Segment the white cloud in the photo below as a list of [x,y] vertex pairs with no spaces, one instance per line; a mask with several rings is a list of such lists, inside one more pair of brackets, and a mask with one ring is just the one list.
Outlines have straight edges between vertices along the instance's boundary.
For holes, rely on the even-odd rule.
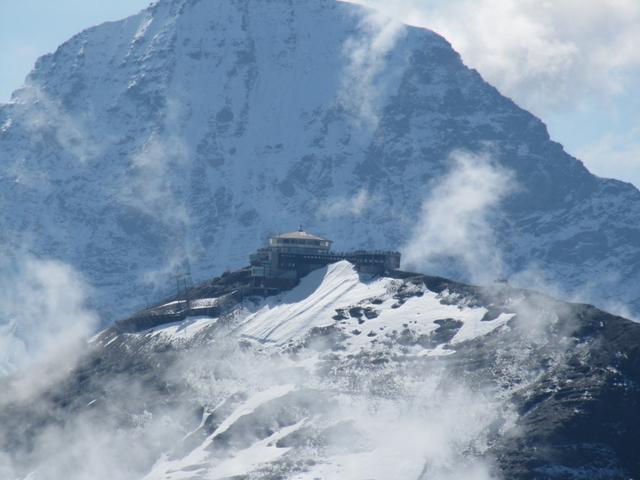
[[82,344],[98,325],[98,316],[87,307],[89,289],[78,274],[68,265],[55,261],[25,257],[18,262],[2,265],[0,280],[0,302],[3,306],[0,318],[0,377],[8,377],[11,387],[8,394],[14,399],[25,398],[65,376],[69,369],[73,367],[82,349]]
[[493,164],[489,155],[457,151],[450,156],[451,168],[430,190],[430,194],[423,204],[421,214],[414,227],[408,243],[403,249],[404,264],[408,268],[450,274],[456,271],[465,279],[484,283],[493,281],[502,276],[503,265],[497,241],[493,232],[494,217],[501,202],[514,187],[512,175],[507,171]]
[[182,133],[185,115],[185,106],[178,100],[170,98],[166,100],[163,121],[159,129],[152,132],[138,151],[131,155],[129,172],[123,177],[120,185],[121,193],[120,201],[126,205],[142,212],[162,224],[171,234],[171,241],[165,252],[165,262],[159,268],[144,272],[143,277],[144,282],[162,290],[166,287],[167,279],[179,272],[184,274],[189,263],[196,260],[199,245],[192,244],[194,238],[189,235],[191,219],[187,204],[190,189],[191,155],[190,148]]
[[[596,275],[585,281],[576,283],[573,287],[568,287],[567,279],[556,276],[537,262],[531,262],[524,268],[509,275],[509,283],[517,287],[545,293],[549,296],[573,303],[585,303],[594,304],[593,299],[598,298],[596,306],[602,310],[631,320],[640,323],[640,319],[631,310],[628,304],[622,302],[617,294],[618,286],[622,281],[621,272],[613,270],[601,271]],[[533,328],[536,322],[540,321],[544,312],[536,306],[530,313],[531,316],[537,315],[537,319],[529,322]],[[603,296],[603,291],[611,293]],[[555,310],[560,305],[554,305]]]
[[189,170],[190,154],[188,146],[181,134],[184,107],[179,101],[167,99],[161,131],[152,132],[140,150],[131,156],[131,173],[124,178],[124,201],[130,205],[161,220],[168,226],[174,228],[183,228],[190,222],[184,201],[186,193],[185,172]]
[[380,0],[360,0],[361,3],[377,8],[384,13],[411,24],[429,28],[443,35],[461,54],[466,63],[478,69],[488,81],[526,107],[539,114],[550,109],[572,107],[586,99],[601,98],[623,92],[630,87],[628,80],[629,71],[640,68],[640,27],[640,3],[635,0],[599,0],[587,2],[576,0],[541,1],[537,0],[399,0],[392,2]]
[[96,141],[88,132],[83,124],[89,119],[88,112],[72,114],[66,111],[64,107],[58,101],[51,97],[37,85],[32,84],[18,93],[15,99],[18,103],[30,104],[34,107],[29,109],[24,119],[29,132],[37,138],[52,135],[65,152],[69,153],[76,160],[84,164],[93,159],[98,158],[103,149],[104,139],[100,142]]
[[605,177],[611,177],[629,179],[635,186],[640,186],[640,127],[623,134],[607,134],[594,143],[582,146],[576,154],[587,163],[591,171],[598,175]]
[[345,70],[340,95],[340,100],[355,117],[359,123],[372,127],[377,126],[380,96],[385,89],[384,85],[385,80],[380,77],[387,63],[387,56],[405,30],[403,24],[387,16],[373,10],[361,18],[358,33],[348,38],[343,47],[343,53],[347,58],[348,63]]
[[169,226],[187,225],[189,219],[181,197],[176,187],[187,168],[187,161],[188,157],[186,146],[180,137],[171,133],[165,136],[154,132],[139,152],[132,157],[132,174],[126,178],[124,201],[138,209],[161,220]]
[[372,201],[368,191],[365,189],[360,189],[352,196],[348,196],[331,199],[319,207],[318,211],[319,215],[323,217],[329,218],[346,217],[344,216],[358,217],[369,207]]

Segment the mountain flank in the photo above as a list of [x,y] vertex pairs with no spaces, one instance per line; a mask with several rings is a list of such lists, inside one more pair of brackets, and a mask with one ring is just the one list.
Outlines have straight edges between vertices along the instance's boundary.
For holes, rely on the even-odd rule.
[[[358,273],[353,263],[341,261],[310,272],[292,287],[267,296],[250,295],[229,299],[229,293],[250,280],[250,269],[229,273],[190,291],[192,303],[227,298],[226,308],[212,315],[186,311],[181,321],[138,324],[139,315],[106,330],[93,339],[78,366],[65,378],[28,402],[11,401],[11,389],[1,395],[2,450],[8,452],[18,479],[29,471],[38,479],[58,479],[69,463],[79,466],[64,478],[84,478],[98,470],[120,479],[281,478],[397,478],[398,471],[409,478],[459,478],[473,473],[488,478],[533,479],[636,478],[640,473],[637,455],[640,366],[640,325],[586,305],[565,303],[540,294],[502,284],[487,288],[464,285],[441,278],[397,271],[389,277]],[[152,310],[170,309],[174,301]],[[99,451],[99,464],[91,457]],[[84,460],[73,464],[80,453]]]
[[[271,233],[299,223],[343,241],[345,250],[405,248],[414,239],[424,203],[444,176],[455,169],[455,151],[482,157],[509,177],[513,187],[486,216],[487,228],[468,230],[469,242],[489,259],[480,270],[488,278],[503,277],[529,284],[534,271],[540,285],[595,304],[634,313],[640,308],[637,285],[640,280],[640,193],[631,185],[594,176],[549,137],[544,123],[513,103],[466,66],[446,40],[431,31],[382,21],[362,6],[330,0],[225,1],[159,0],[137,15],[83,31],[38,61],[25,84],[0,111],[0,224],[0,247],[6,255],[34,254],[71,263],[96,289],[95,307],[108,322],[171,292],[174,270],[189,260],[195,280],[244,266],[246,252],[256,250]],[[433,257],[426,267],[435,274],[466,281],[472,277],[466,264],[456,255]]]

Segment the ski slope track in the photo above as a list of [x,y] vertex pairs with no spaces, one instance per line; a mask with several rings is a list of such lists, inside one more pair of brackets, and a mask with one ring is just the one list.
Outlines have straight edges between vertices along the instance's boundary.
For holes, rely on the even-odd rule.
[[[11,389],[0,392],[0,452],[0,470],[19,480],[83,480],[87,478],[127,480],[304,480],[344,478],[353,480],[434,479],[616,479],[640,477],[637,447],[640,437],[640,325],[587,305],[571,304],[503,284],[487,288],[464,285],[441,278],[401,272],[379,278],[361,274],[345,260],[313,272],[292,289],[269,297],[243,297],[218,317],[198,316],[140,331],[109,328],[92,339],[78,366],[62,381],[27,401],[11,401]],[[192,301],[216,303],[209,295]]]
[[[446,40],[426,29],[398,26],[379,32],[367,18],[371,12],[357,5],[330,0],[159,0],[135,16],[86,29],[38,61],[24,84],[0,110],[0,248],[3,255],[51,257],[74,265],[96,289],[95,305],[107,323],[172,291],[172,274],[188,257],[196,280],[246,265],[247,254],[262,245],[267,234],[302,224],[331,238],[344,250],[362,248],[397,249],[407,244],[428,191],[451,166],[450,153],[457,150],[490,154],[495,162],[513,173],[518,186],[489,220],[508,276],[524,271],[541,272],[544,285],[576,298],[634,314],[640,311],[640,193],[630,184],[596,177],[549,138],[545,124],[506,98],[465,65]],[[448,258],[434,266],[432,273],[465,280],[465,270]]]

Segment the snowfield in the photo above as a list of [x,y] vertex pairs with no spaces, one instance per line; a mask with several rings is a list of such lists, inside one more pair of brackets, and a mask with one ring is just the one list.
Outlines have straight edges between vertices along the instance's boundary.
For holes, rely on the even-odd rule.
[[[438,294],[421,287],[410,287],[408,299],[401,302],[394,298],[403,282],[392,278],[371,277],[359,274],[350,262],[341,261],[310,273],[292,290],[257,303],[244,303],[233,315],[235,321],[228,327],[231,335],[260,344],[262,348],[279,349],[302,342],[315,330],[333,327],[345,337],[343,354],[348,355],[364,351],[386,350],[385,340],[393,340],[403,331],[410,331],[413,337],[428,336],[442,327],[436,322],[445,320],[456,325],[456,332],[448,342],[450,348],[459,343],[476,339],[506,324],[515,314],[503,313],[490,321],[485,318],[488,311],[485,307],[471,307],[463,304],[442,302],[448,297],[447,292]],[[181,340],[190,339],[218,323],[219,318],[189,317],[184,321],[162,326],[135,335],[163,336],[169,339]],[[438,344],[428,350],[415,345],[415,353],[422,355],[440,355],[454,352],[443,348],[443,344]],[[200,300],[194,299],[191,304],[199,305]],[[203,299],[214,304],[216,299]]]

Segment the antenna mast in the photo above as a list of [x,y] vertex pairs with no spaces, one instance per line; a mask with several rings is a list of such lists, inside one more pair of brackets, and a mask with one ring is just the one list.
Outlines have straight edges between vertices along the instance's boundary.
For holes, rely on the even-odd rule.
[[190,291],[193,286],[191,274],[191,269],[189,260],[187,258],[183,263],[182,270],[178,270],[175,275],[176,279],[176,300],[182,303],[183,311],[190,311],[191,308],[190,303]]

